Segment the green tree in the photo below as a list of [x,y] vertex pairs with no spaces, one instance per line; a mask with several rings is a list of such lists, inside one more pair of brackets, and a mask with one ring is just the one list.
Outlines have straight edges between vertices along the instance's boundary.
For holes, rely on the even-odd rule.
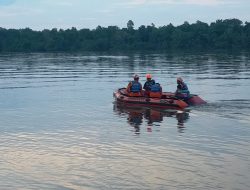
[[133,30],[134,28],[134,22],[131,20],[130,19],[127,23],[127,29],[129,30]]
[[105,27],[99,26],[94,29],[82,29],[78,30],[74,27],[64,30],[55,28],[50,30],[34,31],[28,28],[16,30],[17,29],[5,29],[0,27],[0,52],[48,52],[61,51],[65,52],[70,51],[98,51],[121,50],[184,50],[229,49],[250,50],[250,25],[249,21],[244,24],[239,19],[226,19],[224,20],[218,20],[209,24],[199,21],[192,24],[185,22],[181,25],[177,26],[173,26],[171,23],[165,26],[156,27],[153,23],[147,26],[143,25],[136,29],[134,29],[134,24],[132,20],[129,20],[126,28],[121,29],[116,26],[111,26]]

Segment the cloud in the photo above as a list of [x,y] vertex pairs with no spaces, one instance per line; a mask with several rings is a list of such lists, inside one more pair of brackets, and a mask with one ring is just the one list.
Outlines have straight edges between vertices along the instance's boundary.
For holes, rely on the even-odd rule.
[[81,18],[78,20],[83,21],[95,21],[99,19],[93,17],[89,17],[87,18]]
[[190,5],[216,5],[229,4],[236,3],[236,1],[229,0],[225,1],[227,0],[131,0],[126,3],[128,5],[147,5],[152,4],[150,5],[170,4],[179,5],[183,4]]
[[204,5],[215,5],[228,4],[232,4],[233,2],[234,1],[226,0],[228,1],[224,0],[185,0],[184,3],[189,4]]
[[12,4],[17,0],[0,0],[0,6],[4,6]]
[[43,11],[37,8],[38,9],[26,7],[20,7],[16,6],[18,7],[11,7],[5,8],[0,11],[0,19],[6,19],[11,18],[11,17],[15,19],[18,18],[25,16],[29,17],[30,15],[35,16],[40,15],[38,14],[43,14]]
[[101,9],[103,10],[98,10],[95,12],[102,13],[108,14],[114,12],[112,10],[108,9]]
[[61,1],[63,2],[56,2],[58,3],[54,5],[61,6],[67,6],[65,7],[70,6],[71,6],[72,8],[73,4],[72,2],[65,2]]
[[60,0],[44,0],[40,2],[44,5],[50,6],[69,7],[67,6],[72,7],[74,4],[75,3],[79,2],[77,1],[61,0]]

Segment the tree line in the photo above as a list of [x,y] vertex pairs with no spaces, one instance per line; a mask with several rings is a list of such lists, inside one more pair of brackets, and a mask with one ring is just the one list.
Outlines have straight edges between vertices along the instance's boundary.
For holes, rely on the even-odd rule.
[[132,20],[129,20],[126,28],[121,28],[114,26],[103,27],[99,26],[94,29],[82,29],[78,30],[74,27],[64,30],[55,28],[50,30],[46,29],[41,31],[35,31],[29,28],[21,29],[5,29],[0,27],[0,52],[60,52],[83,51],[102,51],[157,50],[163,51],[180,50],[222,50],[229,49],[245,50],[250,51],[250,23],[248,22],[243,23],[241,20],[235,19],[226,19],[224,20],[218,20],[209,24],[199,21],[192,24],[185,22],[181,25],[177,26],[172,25],[171,23],[165,26],[157,27],[153,24],[147,26],[142,25],[137,29],[134,28],[134,24]]

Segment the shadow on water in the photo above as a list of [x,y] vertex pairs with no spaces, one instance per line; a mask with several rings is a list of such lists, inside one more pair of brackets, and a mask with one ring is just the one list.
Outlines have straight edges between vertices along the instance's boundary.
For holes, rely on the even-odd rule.
[[165,117],[172,118],[176,118],[177,122],[177,126],[178,132],[183,133],[185,129],[185,124],[188,120],[189,119],[189,115],[188,111],[172,110],[163,110],[154,108],[138,107],[134,107],[121,105],[118,103],[114,103],[113,109],[116,114],[121,117],[126,117],[127,119],[127,123],[132,127],[133,127],[135,134],[140,134],[141,128],[143,126],[147,126],[147,132],[152,132],[152,128],[155,127],[160,127],[163,123]]

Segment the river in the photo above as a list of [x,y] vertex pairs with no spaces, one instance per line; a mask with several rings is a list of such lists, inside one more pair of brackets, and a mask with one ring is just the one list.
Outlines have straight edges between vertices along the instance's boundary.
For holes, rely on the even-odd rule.
[[[231,54],[225,53],[184,53],[168,54],[146,53],[123,54],[93,53],[76,54],[52,53],[10,53],[0,55],[0,189],[6,190],[19,189],[56,189],[60,190],[111,189],[225,189],[246,190],[250,188],[250,55],[246,53]],[[146,73],[152,74],[154,79],[162,85],[164,91],[176,91],[176,77],[181,75],[187,83],[191,92],[198,95],[209,103],[205,105],[192,107],[182,111],[170,109],[165,110],[142,108],[121,107],[114,102],[113,93],[117,88],[125,87],[132,78],[134,73],[140,74],[140,82],[144,83]]]

